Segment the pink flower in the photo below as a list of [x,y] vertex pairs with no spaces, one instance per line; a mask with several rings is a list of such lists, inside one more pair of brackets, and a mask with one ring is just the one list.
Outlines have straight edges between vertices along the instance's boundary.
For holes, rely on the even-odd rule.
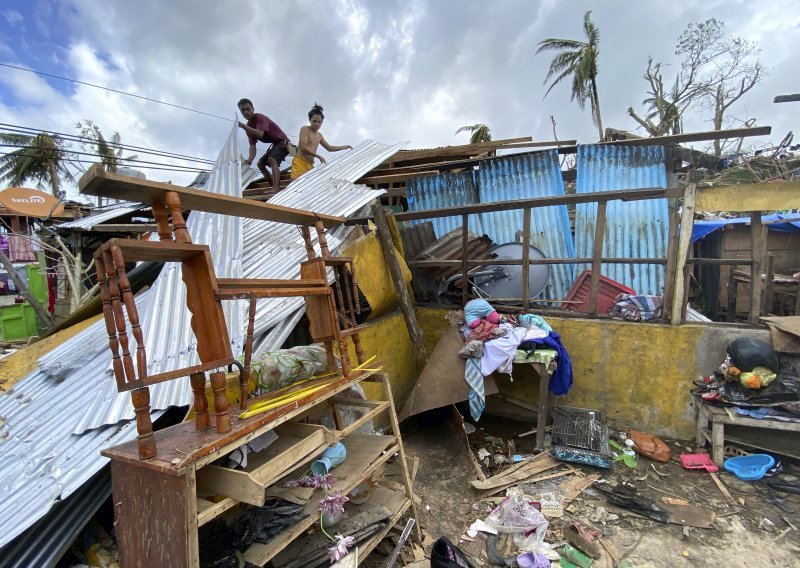
[[304,476],[297,480],[286,482],[281,486],[286,488],[309,487],[316,489],[323,488],[321,489],[330,490],[334,482],[333,474],[331,474]]
[[344,537],[340,534],[336,534],[334,538],[334,545],[328,548],[328,558],[332,564],[337,563],[347,555],[349,547],[353,546],[355,543],[355,538],[351,536]]
[[337,490],[334,492],[325,496],[319,503],[319,510],[324,513],[334,516],[343,512],[345,504],[350,499]]

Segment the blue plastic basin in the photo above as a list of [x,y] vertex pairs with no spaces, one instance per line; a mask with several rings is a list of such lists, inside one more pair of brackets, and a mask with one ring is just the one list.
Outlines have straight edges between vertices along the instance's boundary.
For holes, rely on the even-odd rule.
[[775,461],[772,456],[765,454],[754,454],[752,455],[735,457],[725,460],[724,465],[724,469],[732,473],[740,479],[748,481],[753,481],[761,479],[770,468],[774,466]]

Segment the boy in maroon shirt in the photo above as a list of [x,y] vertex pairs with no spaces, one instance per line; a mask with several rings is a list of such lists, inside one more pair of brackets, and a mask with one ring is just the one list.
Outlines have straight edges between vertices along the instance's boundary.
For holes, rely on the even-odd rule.
[[[276,193],[279,189],[280,171],[279,167],[281,163],[289,153],[288,144],[288,138],[280,127],[263,114],[255,113],[252,102],[246,98],[242,98],[237,104],[241,114],[248,122],[238,124],[246,133],[250,144],[248,158],[243,162],[248,166],[252,164],[256,154],[256,145],[258,141],[271,144],[266,153],[261,157],[257,163],[258,168],[267,180],[272,179],[273,188]],[[267,163],[270,167],[272,175],[266,170]]]

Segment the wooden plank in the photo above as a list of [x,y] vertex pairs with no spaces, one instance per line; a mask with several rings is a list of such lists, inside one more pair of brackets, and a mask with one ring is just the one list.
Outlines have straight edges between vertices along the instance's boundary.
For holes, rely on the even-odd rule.
[[735,272],[732,267],[729,272],[727,287],[727,294],[728,298],[726,316],[726,322],[734,322],[736,314],[736,303],[738,287],[738,283],[736,277]]
[[207,465],[198,472],[198,486],[207,494],[229,497],[237,501],[263,507],[265,500],[265,488],[281,476],[297,462],[323,449],[326,444],[325,427],[307,424],[286,423],[274,429],[279,438],[262,451],[248,454],[248,466],[240,470],[214,465]]
[[675,270],[677,262],[678,228],[677,198],[668,200],[668,227],[667,262],[664,275],[664,287],[662,311],[662,315],[661,319],[666,321],[670,317],[673,295],[673,290],[675,279]]
[[762,226],[760,210],[751,212],[751,254],[752,264],[751,268],[750,289],[751,293],[750,300],[750,312],[748,320],[750,324],[758,324],[761,312],[761,296],[762,284],[761,271],[763,259],[766,251],[766,241],[765,230]]
[[529,310],[529,284],[530,276],[529,272],[530,262],[531,221],[531,209],[526,207],[523,211],[523,239],[522,248],[523,252],[522,265],[522,280],[521,289],[523,301],[522,306],[524,311]]
[[387,410],[390,405],[388,401],[385,401],[379,405],[373,408],[352,423],[343,428],[341,428],[338,435],[342,437],[348,436],[352,433],[371,420],[375,419],[379,415]]
[[678,254],[676,263],[670,322],[674,325],[680,324],[683,306],[684,290],[684,270],[690,247],[696,196],[696,187],[695,183],[689,183],[685,189],[681,213],[680,230],[678,244]]
[[774,97],[773,102],[774,103],[800,102],[800,94],[791,94],[789,95],[779,95]]
[[461,245],[461,273],[462,277],[461,281],[462,289],[462,306],[466,305],[469,292],[468,246],[469,236],[469,232],[468,228],[469,222],[469,216],[465,214],[462,218]]
[[429,170],[414,172],[376,176],[371,176],[362,178],[357,182],[361,184],[372,185],[384,184],[405,181],[409,179],[427,176],[438,175],[439,170]]
[[153,223],[130,223],[128,224],[98,224],[89,229],[77,229],[75,230],[89,232],[112,233],[140,233],[157,232],[157,225]]
[[219,289],[234,288],[291,288],[316,286],[323,287],[328,287],[328,282],[324,279],[250,279],[218,278],[217,282]]
[[484,151],[499,147],[507,144],[532,142],[532,137],[523,137],[495,140],[488,142],[473,144],[460,145],[429,149],[413,150],[400,150],[395,154],[384,160],[383,164],[398,164],[409,161],[430,158],[435,158],[451,156],[468,155],[470,156],[478,154]]
[[607,202],[603,201],[597,204],[597,212],[594,236],[592,258],[592,270],[589,301],[589,313],[597,315],[597,295],[599,290],[602,262],[602,254],[605,235],[606,219],[606,208]]
[[[412,211],[395,214],[395,218],[399,221],[445,217],[468,214],[475,214],[491,212],[558,205],[617,200],[630,201],[645,199],[652,199],[678,197],[682,196],[682,190],[678,188],[644,188],[622,190],[530,198],[459,206]],[[358,219],[352,222],[357,223]]]
[[727,139],[770,135],[771,131],[771,126],[765,126],[761,127],[745,128],[711,131],[707,131],[646,138],[637,138],[601,143],[608,144],[632,146],[645,146],[660,145],[679,144],[688,142],[705,141]]
[[[589,264],[593,262],[592,258],[586,257],[584,258],[562,258],[530,259],[528,264],[532,265],[585,264]],[[664,265],[668,262],[666,258],[602,258],[601,262],[605,264],[657,264]],[[462,267],[462,260],[446,260],[432,259],[430,260],[406,261],[409,267],[423,268],[430,267]],[[467,267],[482,266],[518,266],[523,263],[523,259],[486,259],[467,260]]]
[[546,454],[540,454],[533,459],[527,462],[526,466],[515,471],[509,475],[500,477],[496,476],[483,481],[472,480],[470,482],[474,488],[483,491],[492,489],[508,483],[515,483],[519,481],[523,481],[537,474],[564,464]]
[[417,322],[411,295],[405,284],[388,224],[383,206],[378,202],[372,204],[372,211],[377,229],[376,233],[381,245],[382,252],[394,286],[399,298],[399,301],[409,336],[414,346],[418,364],[422,365],[427,358],[423,342],[421,329]]
[[697,197],[697,211],[735,211],[739,212],[756,211],[770,211],[800,208],[800,182],[792,181],[788,182],[764,183],[752,183],[699,189]]
[[315,296],[329,296],[333,292],[328,288],[300,288],[292,289],[288,288],[272,289],[262,289],[254,290],[247,288],[229,288],[231,289],[221,290],[216,292],[215,297],[221,300],[255,299],[264,298],[298,297]]
[[168,241],[149,241],[115,238],[107,241],[94,252],[94,258],[98,258],[106,252],[110,252],[112,247],[119,247],[126,261],[181,262],[210,251],[208,245]]
[[761,312],[762,315],[768,315],[772,310],[774,304],[773,297],[773,288],[774,268],[775,258],[774,253],[770,252],[767,255],[767,263],[766,276],[764,284],[764,301],[762,305]]
[[78,181],[80,192],[85,195],[94,195],[143,203],[164,202],[167,192],[174,192],[179,195],[182,207],[187,210],[200,211],[298,225],[310,225],[321,220],[327,228],[337,226],[344,222],[344,217],[329,215],[266,203],[262,203],[247,199],[222,195],[161,182],[157,182],[109,173],[99,164],[94,164]]

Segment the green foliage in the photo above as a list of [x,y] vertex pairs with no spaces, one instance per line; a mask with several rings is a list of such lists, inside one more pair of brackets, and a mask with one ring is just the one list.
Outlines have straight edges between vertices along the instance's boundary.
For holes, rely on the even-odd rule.
[[487,124],[476,123],[478,124],[464,126],[460,127],[455,133],[456,135],[462,132],[471,132],[470,144],[475,144],[489,142],[492,140],[491,131]]
[[0,157],[0,182],[6,182],[13,186],[20,186],[29,181],[35,181],[38,188],[48,185],[54,196],[58,197],[60,180],[74,181],[73,177],[67,166],[69,158],[68,144],[58,136],[41,132],[35,136],[19,134],[0,133],[0,140],[5,144],[10,144],[19,148]]

